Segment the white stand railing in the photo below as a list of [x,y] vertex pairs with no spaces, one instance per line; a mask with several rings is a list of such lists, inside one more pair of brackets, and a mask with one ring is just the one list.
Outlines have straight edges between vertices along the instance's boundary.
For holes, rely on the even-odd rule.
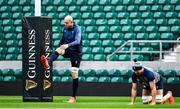
[[[170,53],[173,51],[163,51],[162,47],[163,45],[163,43],[173,43],[180,44],[180,41],[179,40],[175,41],[177,40],[150,40],[152,41],[146,40],[130,40],[126,42],[122,45],[123,46],[118,47],[114,52],[107,57],[107,60],[110,61],[113,55],[117,53],[130,53],[131,57],[131,61],[132,59],[133,53],[159,53],[159,59],[161,62],[162,58],[163,53]],[[133,49],[134,43],[159,43],[159,51],[134,51]],[[128,44],[130,43],[130,51],[121,51],[122,48]],[[180,52],[174,52],[179,54]]]

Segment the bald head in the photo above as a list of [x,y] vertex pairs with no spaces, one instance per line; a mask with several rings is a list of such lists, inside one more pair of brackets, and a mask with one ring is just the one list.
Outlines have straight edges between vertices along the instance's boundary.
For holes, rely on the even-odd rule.
[[72,21],[73,21],[73,20],[72,16],[68,15],[64,18],[64,21],[69,21],[67,20]]
[[68,15],[64,18],[64,23],[67,28],[72,28],[73,26],[73,20],[72,16]]

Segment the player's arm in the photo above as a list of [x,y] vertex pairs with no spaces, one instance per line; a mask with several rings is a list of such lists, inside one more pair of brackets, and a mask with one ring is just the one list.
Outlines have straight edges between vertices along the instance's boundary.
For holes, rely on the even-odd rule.
[[64,44],[64,32],[62,36],[62,37],[58,45],[58,47],[59,47]]
[[152,105],[156,104],[156,86],[155,81],[151,81],[153,82],[149,82],[151,90],[152,98],[152,102],[151,103]]
[[63,29],[63,34],[61,39],[59,43],[59,44],[60,49],[63,49],[64,50],[68,48],[70,46],[68,44],[64,44],[65,40],[64,42],[64,31]]
[[62,49],[66,49],[71,46],[79,45],[81,40],[81,32],[80,28],[76,28],[78,29],[74,32],[76,32],[75,35],[75,40],[73,42],[66,44],[64,44],[60,46]]
[[81,40],[81,30],[78,26],[76,30],[75,33],[76,31],[75,36],[75,40],[72,42],[68,44],[68,46],[72,46],[79,45]]
[[135,102],[137,91],[137,83],[132,83],[131,94],[131,104],[134,104]]

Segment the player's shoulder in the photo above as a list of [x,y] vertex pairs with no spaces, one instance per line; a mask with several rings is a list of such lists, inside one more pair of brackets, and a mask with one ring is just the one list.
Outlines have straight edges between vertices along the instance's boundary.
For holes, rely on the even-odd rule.
[[147,67],[143,67],[145,72],[149,72],[153,73],[154,72],[152,68]]
[[67,31],[67,27],[65,26],[64,25],[63,32],[66,32]]
[[80,26],[79,25],[75,23],[75,28],[76,30],[80,30]]
[[132,78],[136,78],[136,74],[134,72],[131,76]]
[[154,77],[154,73],[153,69],[146,67],[144,67],[144,72],[147,77]]

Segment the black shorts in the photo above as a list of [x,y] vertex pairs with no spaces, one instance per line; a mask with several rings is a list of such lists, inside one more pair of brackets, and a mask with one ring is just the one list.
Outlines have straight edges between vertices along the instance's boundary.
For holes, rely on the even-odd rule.
[[[163,88],[163,81],[161,77],[160,80],[160,81],[156,83],[156,90],[164,89]],[[150,90],[151,90],[150,86],[144,85],[143,84],[143,89]]]
[[65,58],[70,58],[71,63],[71,67],[75,67],[79,68],[81,62],[82,54],[82,53],[77,52],[69,50],[70,49],[66,49],[65,52],[66,53],[62,56]]

